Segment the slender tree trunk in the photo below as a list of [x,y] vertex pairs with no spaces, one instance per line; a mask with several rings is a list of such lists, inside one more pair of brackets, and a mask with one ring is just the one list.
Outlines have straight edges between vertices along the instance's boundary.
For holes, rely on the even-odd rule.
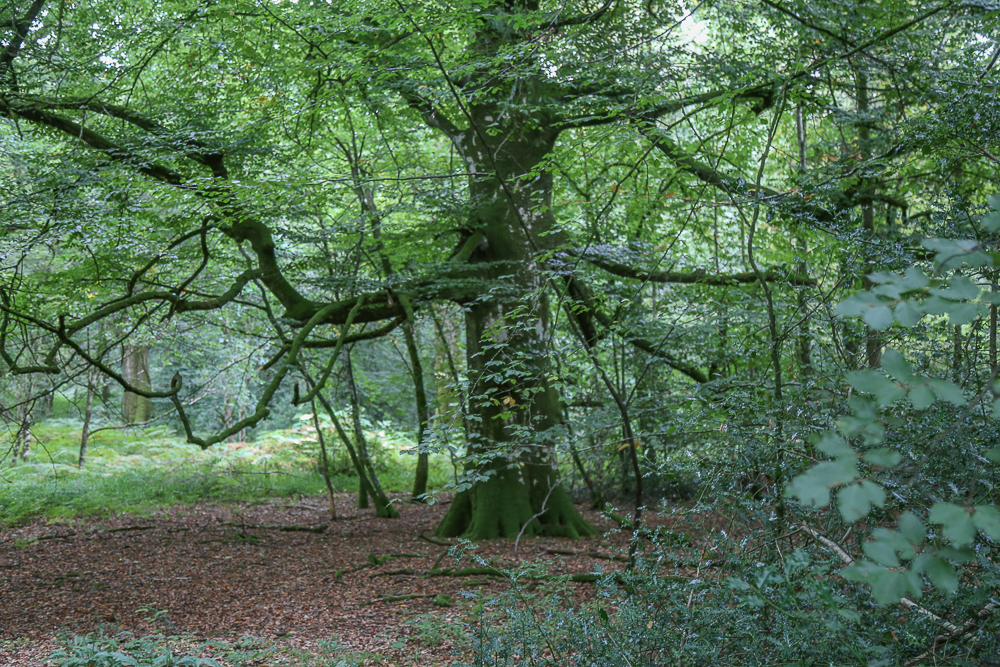
[[86,373],[87,390],[86,395],[78,459],[78,467],[82,469],[85,465],[86,456],[90,432],[90,427],[92,415],[92,409],[95,392],[94,378],[92,370],[88,369]]
[[[996,305],[990,305],[989,333],[989,362],[991,375],[996,375],[997,371],[997,332],[998,310]],[[997,293],[997,286],[994,282],[992,289],[993,293]]]
[[[365,490],[365,502],[367,507],[367,496],[370,492],[375,506],[377,516],[385,518],[397,518],[399,515],[382,488],[373,464],[370,458],[360,418],[360,403],[354,376],[351,356],[349,348],[345,347],[343,351],[344,358],[343,362],[347,381],[352,410],[352,418],[355,435],[355,441],[358,458],[368,477],[368,484]],[[359,507],[363,507],[360,503],[361,499],[359,496]]]
[[952,361],[953,379],[955,383],[961,383],[962,357],[962,348],[963,338],[961,325],[956,325],[953,330],[953,357]]
[[[801,374],[806,378],[811,372],[811,340],[808,304],[805,288],[799,288],[797,298],[797,307],[800,320],[796,349],[796,354]],[[807,171],[807,133],[803,105],[799,104],[796,108],[796,124],[799,155],[798,167],[800,175],[804,177]],[[804,233],[800,230],[797,236],[798,252],[802,254],[797,270],[801,275],[808,275],[808,263],[806,259],[808,251],[808,247]]]
[[[429,414],[424,382],[424,376],[415,334],[415,323],[411,318],[406,324],[404,330],[404,336],[411,363],[411,367],[418,422],[418,430],[417,434],[418,446],[422,448],[427,437],[429,424]],[[419,451],[412,495],[413,499],[422,502],[427,490],[429,459],[427,451]]]
[[[438,312],[433,312],[433,321],[437,336],[437,342],[435,346],[436,395],[435,424],[442,431],[442,421],[447,420],[448,429],[456,425],[456,421],[460,421],[464,442],[468,442],[470,431],[467,416],[467,404],[452,350],[454,332],[450,337],[442,325]],[[457,483],[459,475],[457,458],[455,449],[449,445],[448,450],[453,470],[454,479]],[[451,386],[446,379],[450,376],[443,370],[445,364],[450,374]],[[458,412],[457,417],[454,408],[454,398],[457,398]]]
[[19,427],[14,440],[14,450],[13,461],[16,462],[20,459],[22,461],[26,461],[30,450],[31,430],[33,419],[29,408],[21,418]]
[[[143,346],[123,345],[123,366],[122,375],[127,382],[137,388],[147,391],[151,388],[149,368],[149,346]],[[153,416],[151,399],[126,391],[123,396],[122,411],[123,421],[127,424],[134,424],[148,421]]]
[[[356,193],[361,207],[367,215],[385,276],[390,279],[395,273],[392,263],[386,252],[381,239],[382,218],[376,203],[373,189],[363,183],[362,177],[368,175],[361,165],[361,150],[352,134],[352,139],[350,147],[342,143],[340,145],[350,164]],[[404,293],[396,295],[404,307],[408,320],[404,328],[404,336],[410,360],[418,422],[417,437],[418,450],[423,446],[429,425],[429,416],[425,390],[423,370],[416,341],[416,324],[414,311],[408,297]],[[428,453],[419,450],[412,494],[414,500],[421,501],[426,494],[429,462]],[[356,401],[353,377],[349,370],[348,374],[351,379],[352,407]],[[356,430],[360,449],[364,449],[363,440],[356,420]]]
[[322,473],[327,490],[330,509],[331,520],[336,521],[337,519],[335,500],[335,493],[330,474],[330,466],[324,434],[318,416],[315,399],[312,400],[311,405],[314,428],[316,429],[318,441],[320,448],[322,467]]
[[[875,238],[875,225],[874,206],[872,197],[875,184],[870,178],[863,178],[861,186],[862,190],[862,226],[867,241]],[[881,337],[878,330],[866,327],[866,363],[869,368],[878,368],[881,363]],[[856,81],[857,111],[859,116],[867,116],[869,109],[869,87],[867,70],[863,66],[858,70]],[[859,122],[858,133],[859,150],[863,170],[870,157],[871,143],[870,118],[862,117]],[[866,275],[876,268],[868,256],[871,252],[866,249],[865,274],[863,281],[863,289],[869,289],[874,285]]]

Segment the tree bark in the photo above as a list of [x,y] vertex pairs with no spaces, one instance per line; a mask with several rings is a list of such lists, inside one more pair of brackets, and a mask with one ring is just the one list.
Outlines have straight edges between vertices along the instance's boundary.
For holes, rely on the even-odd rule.
[[370,458],[360,419],[360,404],[353,371],[353,366],[349,349],[345,347],[343,351],[344,367],[347,380],[352,410],[352,418],[355,435],[355,442],[357,457],[367,476],[367,484],[362,484],[359,493],[359,508],[367,507],[367,500],[369,493],[375,506],[377,516],[385,518],[397,518],[399,515],[382,488],[376,472]]
[[[557,479],[552,433],[561,420],[560,400],[548,381],[551,374],[548,349],[549,306],[546,281],[535,254],[558,241],[551,210],[552,176],[546,171],[531,173],[553,149],[558,131],[551,128],[551,118],[520,117],[517,113],[487,105],[468,107],[471,130],[450,135],[469,172],[472,209],[467,231],[482,235],[470,258],[476,274],[496,287],[492,299],[471,304],[466,311],[466,355],[470,389],[469,394],[470,430],[467,471],[484,476],[458,495],[437,530],[437,536],[482,539],[540,533],[572,537],[591,534],[595,531],[579,514]],[[492,126],[495,121],[502,123],[500,132],[490,137],[476,129]]]
[[[412,375],[418,423],[417,437],[418,447],[421,447],[427,435],[429,424],[429,413],[424,382],[424,376],[415,334],[415,322],[411,319],[404,326],[404,336],[411,363]],[[427,492],[429,457],[427,451],[419,451],[412,493],[412,499],[422,502]]]
[[87,389],[81,434],[78,461],[78,467],[82,469],[85,465],[85,461],[90,433],[90,426],[92,415],[93,400],[95,393],[95,387],[93,373],[92,369],[88,369],[85,374],[87,386]]
[[[147,391],[151,390],[149,367],[149,347],[125,344],[123,348],[122,376],[130,384],[138,389]],[[141,423],[149,420],[153,414],[153,407],[151,399],[126,391],[123,396],[122,415],[124,423],[129,424]]]

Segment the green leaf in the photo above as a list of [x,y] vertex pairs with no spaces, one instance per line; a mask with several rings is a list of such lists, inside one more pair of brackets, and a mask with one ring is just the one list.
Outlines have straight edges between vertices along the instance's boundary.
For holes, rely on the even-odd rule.
[[861,583],[867,583],[872,581],[882,573],[887,571],[885,567],[869,561],[860,561],[841,570],[840,573],[846,580]]
[[863,320],[872,328],[878,330],[884,330],[891,326],[894,320],[892,311],[887,305],[879,305],[867,310],[863,315]]
[[946,559],[939,557],[931,557],[924,567],[927,576],[936,587],[943,590],[949,595],[954,593],[957,589],[959,581],[958,574],[955,568]]
[[898,524],[899,530],[903,537],[912,545],[918,545],[922,543],[926,537],[926,529],[923,523],[914,513],[907,511],[900,516]]
[[953,383],[945,380],[935,379],[929,379],[928,383],[938,399],[948,402],[956,406],[961,406],[967,403],[964,393],[960,387]]
[[837,458],[837,457],[854,456],[855,452],[847,443],[845,439],[833,432],[829,431],[824,433],[821,437],[815,444],[816,448],[829,456]]
[[925,289],[929,284],[929,279],[925,273],[916,267],[910,266],[905,270],[901,284],[907,292],[919,291]]
[[975,526],[994,541],[1000,541],[1000,513],[995,506],[989,505],[977,506],[972,518]]
[[868,311],[872,307],[879,305],[878,298],[866,291],[856,293],[837,304],[834,310],[835,315],[847,317],[857,317],[862,315]]
[[883,467],[893,467],[899,464],[901,460],[901,455],[897,452],[888,448],[880,448],[864,453],[863,458],[866,462]]
[[929,518],[932,523],[941,524],[943,535],[956,546],[965,546],[971,543],[975,536],[976,528],[971,517],[965,508],[946,502],[941,502],[934,505],[930,511]]
[[919,599],[921,595],[919,578],[908,572],[893,572],[887,571],[875,576],[871,584],[873,597],[879,605],[897,604],[903,598],[909,595]]
[[908,301],[903,301],[896,306],[894,310],[894,314],[897,321],[904,327],[911,328],[917,325],[923,317],[923,313],[912,303]]
[[875,395],[880,405],[886,406],[906,396],[906,391],[901,387],[873,369],[848,373],[847,379],[857,390]]
[[833,487],[853,481],[857,477],[856,460],[852,457],[844,457],[834,461],[824,462],[814,466],[801,475],[795,477],[786,491],[786,495],[798,498],[805,506],[824,507],[830,503],[830,491]]
[[959,300],[965,300],[974,301],[980,296],[981,290],[977,284],[964,275],[955,275],[948,279],[947,284],[950,292],[948,298]]
[[959,303],[952,307],[948,311],[949,323],[953,326],[958,326],[966,324],[976,319],[982,311],[982,305],[975,303]]
[[881,362],[882,368],[888,372],[892,377],[901,382],[909,383],[913,379],[912,365],[899,352],[894,349],[888,349],[883,352]]
[[[996,463],[1000,463],[1000,447],[994,447],[984,453],[984,456],[989,460]],[[995,419],[997,414],[994,414]],[[996,413],[996,406],[994,410]],[[997,401],[1000,403],[1000,400]]]
[[934,394],[927,384],[921,384],[912,388],[908,397],[915,410],[924,410],[934,403]]
[[885,493],[881,486],[865,480],[857,484],[848,486],[838,491],[838,507],[845,522],[852,523],[865,516],[870,512],[873,505],[880,507],[884,506],[885,498]]
[[954,548],[947,547],[939,551],[940,556],[947,559],[952,562],[964,563],[976,560],[975,552],[969,547]]
[[867,541],[863,546],[863,550],[868,557],[880,564],[889,567],[896,567],[901,564],[892,546],[884,541],[877,540],[875,541]]

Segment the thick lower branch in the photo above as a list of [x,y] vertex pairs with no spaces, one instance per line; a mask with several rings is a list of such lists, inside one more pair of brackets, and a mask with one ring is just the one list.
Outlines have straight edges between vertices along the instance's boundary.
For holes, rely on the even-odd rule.
[[[759,276],[753,272],[745,272],[730,274],[712,274],[702,270],[686,271],[647,271],[602,257],[589,254],[581,257],[588,262],[604,270],[619,276],[657,283],[696,284],[722,286],[736,284],[757,282],[762,279],[769,282],[780,282],[792,285],[813,287],[817,285],[817,281],[805,274],[784,272],[777,269],[768,270]],[[569,251],[572,256],[581,256],[573,251]]]

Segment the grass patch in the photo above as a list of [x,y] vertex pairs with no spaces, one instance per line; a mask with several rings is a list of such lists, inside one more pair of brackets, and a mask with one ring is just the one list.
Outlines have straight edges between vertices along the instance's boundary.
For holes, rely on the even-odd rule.
[[[182,441],[170,428],[100,430],[92,435],[84,469],[77,468],[80,423],[72,420],[54,419],[38,423],[33,429],[32,451],[28,462],[0,467],[0,525],[15,525],[43,515],[54,524],[81,516],[99,516],[122,512],[142,513],[166,506],[201,502],[255,502],[266,498],[326,493],[320,472],[318,439],[309,419],[302,420],[295,428],[264,433],[251,443],[220,443],[206,451]],[[409,492],[417,457],[400,453],[413,445],[404,434],[372,429],[366,436],[384,488],[394,492]],[[334,486],[338,491],[357,492],[358,482],[346,454],[333,437],[327,437]],[[450,463],[443,455],[433,455],[431,485],[444,486],[450,471]]]

